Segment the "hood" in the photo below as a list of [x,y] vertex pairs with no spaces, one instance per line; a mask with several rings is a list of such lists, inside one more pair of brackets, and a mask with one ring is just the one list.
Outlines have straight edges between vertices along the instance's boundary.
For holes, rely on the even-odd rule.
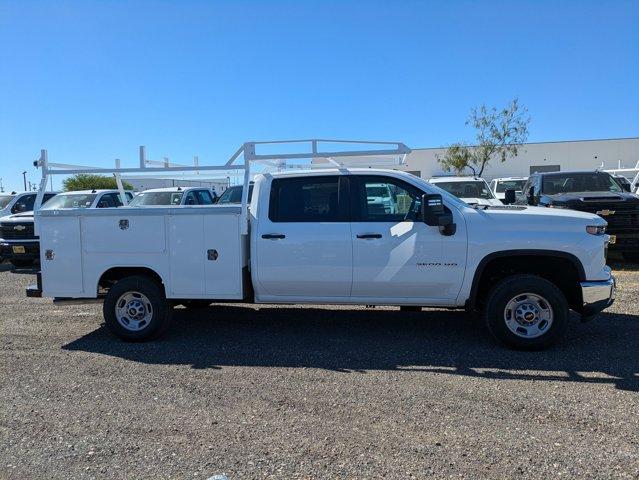
[[559,209],[543,207],[521,206],[504,206],[501,208],[489,209],[480,211],[488,215],[501,218],[508,217],[514,221],[520,221],[534,225],[538,228],[539,223],[552,228],[552,224],[562,224],[575,223],[581,225],[590,225],[595,226],[608,224],[605,220],[596,214],[586,212],[567,209]]
[[568,203],[573,202],[586,202],[590,201],[599,202],[622,202],[630,204],[635,204],[639,205],[639,196],[628,192],[622,192],[618,193],[610,192],[572,192],[568,193],[561,193],[553,195],[549,195],[545,194],[551,201]]
[[463,197],[460,199],[469,204],[474,204],[482,206],[499,206],[503,205],[503,203],[497,199],[472,198],[465,198]]
[[28,222],[33,221],[34,216],[33,211],[28,211],[10,215],[0,218],[0,221],[5,222]]

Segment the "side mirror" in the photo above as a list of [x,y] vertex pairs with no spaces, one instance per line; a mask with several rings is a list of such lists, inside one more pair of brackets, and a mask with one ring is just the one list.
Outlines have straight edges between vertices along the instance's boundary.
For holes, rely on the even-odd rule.
[[528,191],[527,194],[527,203],[530,205],[534,205],[535,201],[534,188],[534,186],[531,186]]
[[430,226],[438,226],[441,234],[446,236],[453,235],[456,230],[456,226],[454,222],[452,213],[447,212],[444,206],[441,194],[423,194],[421,201],[421,213],[423,222]]
[[507,205],[509,205],[515,203],[516,199],[516,191],[513,189],[507,189],[505,192],[505,198],[503,203]]

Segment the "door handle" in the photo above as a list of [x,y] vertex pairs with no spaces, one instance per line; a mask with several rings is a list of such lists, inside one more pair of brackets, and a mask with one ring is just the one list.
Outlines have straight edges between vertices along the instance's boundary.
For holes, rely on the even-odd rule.
[[358,234],[357,237],[359,239],[378,239],[382,238],[382,234]]
[[264,239],[284,239],[286,235],[282,234],[263,234],[261,237]]

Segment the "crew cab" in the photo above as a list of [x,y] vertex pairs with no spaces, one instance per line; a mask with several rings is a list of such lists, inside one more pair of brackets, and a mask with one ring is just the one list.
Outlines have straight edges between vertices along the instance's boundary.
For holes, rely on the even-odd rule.
[[573,172],[558,172],[536,173],[531,175],[524,188],[524,195],[517,203],[560,209],[570,209],[597,214],[607,221],[607,232],[610,236],[610,250],[620,252],[626,261],[639,262],[639,196],[626,191],[617,180],[607,172],[599,171],[577,171]]
[[192,205],[210,205],[214,204],[216,199],[215,192],[210,189],[202,187],[181,187],[173,187],[150,189],[141,192],[131,201],[130,206],[139,207],[175,206]]
[[[39,249],[39,240],[34,231],[34,216],[32,210],[8,216],[0,219],[0,251],[3,258],[10,261],[13,266],[17,268],[29,267],[38,262],[40,258]],[[123,205],[118,190],[87,190],[83,191],[75,191],[58,194],[44,194],[42,209],[83,208],[101,208],[118,207]],[[133,198],[133,193],[126,191],[127,201]],[[36,194],[32,194],[34,198],[28,206],[32,209]]]
[[[433,184],[405,172],[372,168],[356,169],[344,168],[256,174],[251,205],[186,205],[182,208],[159,207],[153,208],[42,210],[36,212],[42,247],[38,284],[28,287],[27,296],[49,296],[59,303],[102,300],[106,326],[119,338],[130,341],[146,340],[161,334],[170,324],[173,305],[186,301],[318,304],[390,305],[416,308],[424,306],[482,311],[485,327],[499,340],[514,348],[539,349],[557,342],[568,328],[569,309],[589,318],[613,303],[616,284],[604,257],[607,243],[606,222],[596,214],[525,206],[471,206]],[[382,186],[390,192],[390,206],[381,208],[372,190]]]
[[469,204],[496,206],[502,205],[502,203],[491,190],[489,186],[483,178],[464,176],[447,176],[443,177],[432,177],[429,182],[436,185],[440,188],[457,197]]

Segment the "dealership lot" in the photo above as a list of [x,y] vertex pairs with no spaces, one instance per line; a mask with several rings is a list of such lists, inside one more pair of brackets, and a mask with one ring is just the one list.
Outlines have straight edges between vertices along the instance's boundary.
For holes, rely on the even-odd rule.
[[230,478],[336,478],[511,477],[585,476],[603,478],[638,478],[639,467],[639,271],[617,270],[619,289],[616,303],[597,320],[583,325],[575,318],[566,341],[546,352],[514,352],[501,347],[463,313],[443,310],[409,314],[393,308],[267,307],[231,305],[199,310],[176,309],[174,325],[165,337],[153,343],[127,344],[116,340],[103,328],[100,305],[59,307],[44,299],[25,299],[24,287],[36,277],[9,273],[7,265],[0,265],[0,383],[0,478],[206,478],[223,472]]

